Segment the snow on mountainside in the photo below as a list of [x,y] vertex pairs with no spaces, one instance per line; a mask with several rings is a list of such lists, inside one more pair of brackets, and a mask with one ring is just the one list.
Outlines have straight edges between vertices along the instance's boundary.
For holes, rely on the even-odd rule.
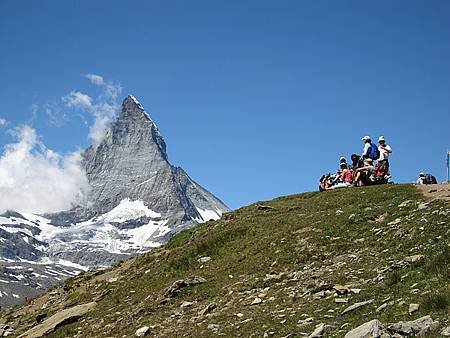
[[[229,210],[221,201],[189,177],[184,170],[169,163],[165,143],[156,125],[134,96],[130,95],[123,101],[120,116],[107,131],[104,140],[96,147],[90,147],[83,153],[83,163],[91,188],[84,204],[67,211],[46,215],[27,214],[10,211],[0,215],[0,292],[0,306],[10,306],[38,293],[61,280],[88,268],[103,268],[137,253],[143,252],[165,243],[170,237],[181,230],[212,219],[219,219],[223,213]],[[11,271],[22,273],[15,276]]]

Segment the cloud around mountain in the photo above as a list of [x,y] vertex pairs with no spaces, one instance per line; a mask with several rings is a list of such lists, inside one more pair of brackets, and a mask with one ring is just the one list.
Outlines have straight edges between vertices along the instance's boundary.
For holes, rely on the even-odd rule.
[[88,188],[87,178],[80,165],[81,155],[77,152],[66,156],[62,156],[44,146],[40,141],[34,129],[28,126],[16,127],[12,132],[17,141],[6,146],[4,154],[0,159],[0,205],[0,212],[11,210],[39,213],[52,212],[69,209],[73,204],[81,201]]
[[[84,197],[89,187],[85,173],[80,164],[81,158],[81,152],[75,152],[68,155],[62,155],[47,148],[39,137],[37,132],[30,124],[20,125],[6,131],[16,140],[5,146],[0,158],[0,213],[9,210],[37,213],[48,213],[70,209],[73,205],[82,203]],[[98,96],[93,97],[79,90],[72,90],[66,95],[62,96],[59,102],[40,106],[33,105],[33,117],[30,123],[37,118],[37,113],[40,108],[54,127],[60,126],[74,116],[82,117],[93,116],[93,121],[89,128],[89,138],[93,145],[97,146],[103,138],[106,130],[117,114],[119,105],[116,101],[122,90],[121,84],[105,80],[102,76],[93,74],[84,75],[94,85],[102,90]],[[0,117],[0,127],[9,126],[6,120]]]

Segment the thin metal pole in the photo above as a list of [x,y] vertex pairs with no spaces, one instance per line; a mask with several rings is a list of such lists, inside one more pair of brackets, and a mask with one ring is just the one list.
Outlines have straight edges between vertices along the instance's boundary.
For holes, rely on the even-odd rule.
[[450,183],[450,149],[447,153],[447,183]]

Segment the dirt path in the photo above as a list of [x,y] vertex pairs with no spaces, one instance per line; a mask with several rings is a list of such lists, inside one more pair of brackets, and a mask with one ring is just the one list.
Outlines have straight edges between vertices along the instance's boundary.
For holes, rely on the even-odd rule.
[[444,184],[424,185],[417,185],[417,188],[427,197],[434,199],[441,199],[445,200],[450,201],[450,186],[449,182]]

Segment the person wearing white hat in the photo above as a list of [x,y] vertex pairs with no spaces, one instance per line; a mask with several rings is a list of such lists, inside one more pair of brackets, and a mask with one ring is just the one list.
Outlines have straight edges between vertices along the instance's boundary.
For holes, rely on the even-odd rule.
[[378,159],[378,162],[379,166],[383,166],[385,171],[389,173],[389,157],[392,152],[392,148],[387,144],[385,139],[384,136],[380,136],[378,140],[379,144],[378,150],[380,155]]
[[419,172],[419,177],[417,181],[416,180],[416,184],[422,185],[426,184],[425,181],[425,175],[426,177],[425,173],[421,172],[420,174]]
[[371,145],[371,137],[367,135],[362,138],[362,141],[364,141],[364,146],[362,154],[362,158],[364,159],[369,158],[369,156]]

